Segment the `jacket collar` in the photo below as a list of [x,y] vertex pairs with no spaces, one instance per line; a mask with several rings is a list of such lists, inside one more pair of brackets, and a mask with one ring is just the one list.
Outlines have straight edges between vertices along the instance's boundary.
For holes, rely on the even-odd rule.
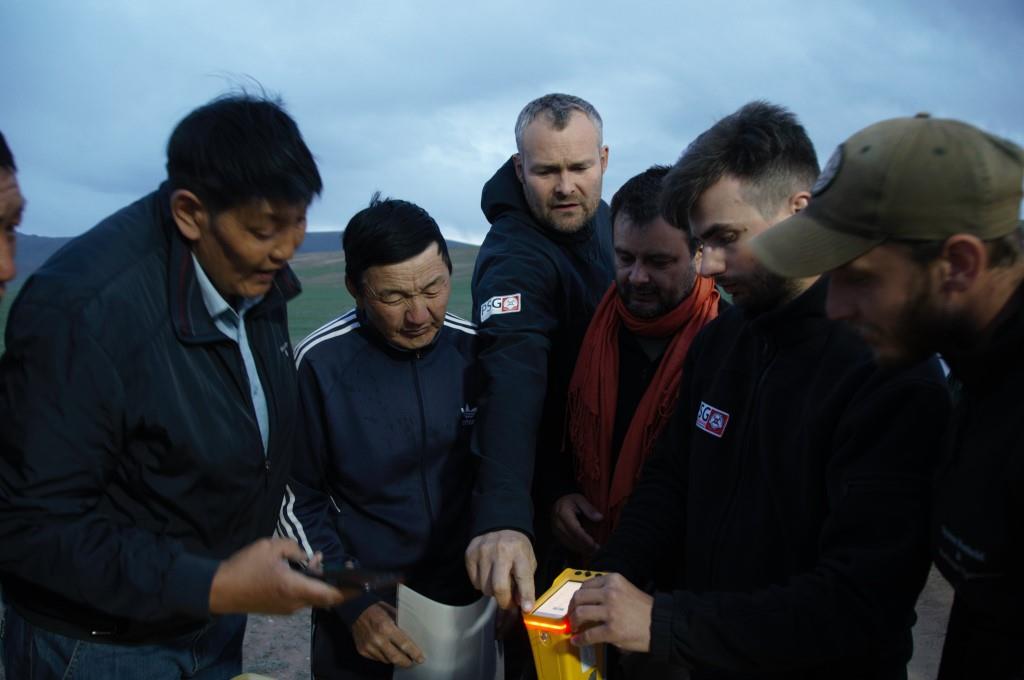
[[757,332],[770,335],[779,341],[785,343],[798,340],[807,336],[813,326],[827,319],[825,309],[828,287],[827,276],[822,276],[809,288],[795,298],[774,309],[770,310],[751,319],[751,326]]
[[[217,329],[204,301],[199,283],[196,276],[195,267],[188,244],[177,228],[170,213],[170,190],[166,181],[157,192],[159,221],[169,244],[168,271],[168,298],[172,324],[180,341],[193,344],[219,342],[225,339],[222,333]],[[261,301],[248,312],[248,318],[255,318],[283,306],[301,292],[301,286],[291,267],[285,266],[276,275],[271,288]]]

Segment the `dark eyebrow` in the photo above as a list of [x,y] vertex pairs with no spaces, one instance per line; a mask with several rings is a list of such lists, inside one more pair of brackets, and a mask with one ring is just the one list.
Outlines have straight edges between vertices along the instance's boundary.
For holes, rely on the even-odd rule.
[[545,163],[536,163],[534,164],[530,164],[529,169],[531,172],[550,171],[557,170],[561,167],[559,164]]
[[[408,296],[411,294],[404,290],[392,289],[383,289],[377,292],[378,296],[390,295],[395,294],[403,296]],[[433,286],[440,284],[444,278],[444,274],[439,274],[436,278],[421,288],[419,292],[421,292]]]
[[740,228],[734,225],[719,223],[714,223],[706,230],[700,234],[694,234],[702,241],[706,241],[717,236],[723,232],[737,232],[741,230]]
[[431,287],[442,283],[445,277],[443,274],[439,274],[437,277],[427,284],[420,290],[425,290]]
[[[277,213],[269,213],[268,216],[275,226],[280,227],[290,226],[290,220],[286,217]],[[302,217],[305,219],[305,216]]]
[[872,277],[875,275],[873,270],[871,268],[859,265],[855,262],[850,262],[840,267],[835,271],[840,271],[846,275],[864,277]]

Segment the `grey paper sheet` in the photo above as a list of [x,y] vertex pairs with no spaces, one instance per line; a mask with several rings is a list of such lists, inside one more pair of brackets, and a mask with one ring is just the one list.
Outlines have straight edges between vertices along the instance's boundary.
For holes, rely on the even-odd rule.
[[495,641],[495,619],[497,608],[494,598],[483,597],[475,603],[464,606],[449,606],[430,599],[401,584],[398,589],[397,623],[418,645],[426,657],[425,663],[408,669],[395,668],[393,680],[503,680],[504,676]]

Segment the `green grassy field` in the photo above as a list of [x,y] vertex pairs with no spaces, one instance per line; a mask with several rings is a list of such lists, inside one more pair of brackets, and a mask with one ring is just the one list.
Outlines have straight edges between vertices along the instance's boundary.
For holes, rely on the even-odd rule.
[[[301,340],[312,331],[352,308],[354,304],[344,286],[344,259],[340,252],[334,253],[321,252],[298,255],[291,264],[303,284],[303,293],[289,305],[289,329],[293,344]],[[450,252],[453,263],[452,293],[449,305],[450,312],[467,319],[471,317],[471,298],[470,285],[477,247],[460,245],[452,247]],[[17,286],[10,286],[0,305],[0,328],[6,329],[7,313],[17,293]],[[5,344],[0,336],[0,352]]]
[[8,285],[5,293],[3,299],[0,299],[0,327],[4,332],[0,333],[0,352],[2,352],[5,344],[5,335],[8,312],[11,304],[17,294],[19,286]]

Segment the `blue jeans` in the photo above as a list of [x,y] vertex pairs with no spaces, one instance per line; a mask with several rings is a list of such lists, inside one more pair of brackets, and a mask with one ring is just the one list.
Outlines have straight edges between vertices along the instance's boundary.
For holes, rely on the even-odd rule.
[[241,657],[246,621],[245,615],[220,616],[198,631],[160,644],[138,645],[106,644],[79,640],[50,632],[32,625],[9,606],[5,610],[3,645],[3,658],[8,680],[183,680],[226,680],[241,673]]

